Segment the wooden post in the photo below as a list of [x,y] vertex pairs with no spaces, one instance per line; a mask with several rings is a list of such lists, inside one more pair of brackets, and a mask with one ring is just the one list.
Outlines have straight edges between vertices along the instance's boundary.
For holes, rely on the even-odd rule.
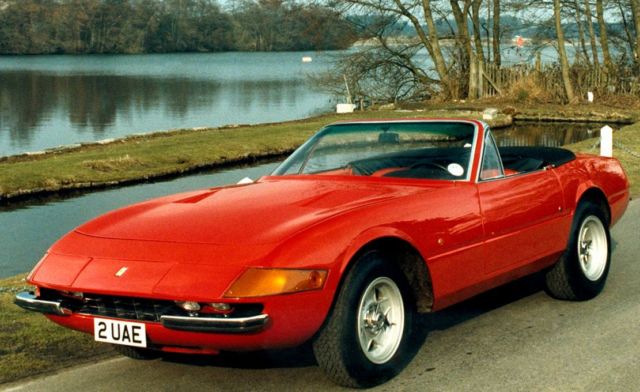
[[600,132],[600,156],[611,157],[613,156],[613,148],[612,135],[613,129],[608,126],[604,126]]

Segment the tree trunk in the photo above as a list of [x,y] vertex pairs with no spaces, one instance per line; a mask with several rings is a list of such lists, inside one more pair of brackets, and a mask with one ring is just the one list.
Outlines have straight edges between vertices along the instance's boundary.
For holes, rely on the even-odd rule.
[[617,0],[616,3],[618,7],[623,24],[625,35],[626,42],[630,50],[631,56],[636,63],[638,55],[636,51],[635,42],[632,31],[631,31],[628,20],[626,14],[625,5],[628,5],[631,9],[632,13],[632,24],[634,19],[633,15],[635,15],[632,5],[632,1],[628,0],[628,3],[623,5],[622,0]]
[[500,36],[501,32],[500,26],[501,20],[501,9],[500,0],[493,0],[493,57],[495,66],[499,68],[501,65],[501,47],[500,49],[501,40]]
[[568,100],[571,104],[576,101],[570,77],[569,65],[565,48],[565,40],[561,22],[561,11],[560,0],[554,0],[553,4],[554,6],[554,15],[558,44],[558,50],[561,64],[562,76],[565,92]]
[[480,11],[480,7],[482,3],[482,0],[473,0],[471,10],[472,8],[472,23],[474,31],[474,43],[476,51],[477,60],[481,61],[484,65],[485,61],[484,53],[481,36],[481,29],[479,15]]
[[473,78],[470,71],[471,65],[475,59],[467,24],[467,15],[471,4],[471,0],[465,0],[463,9],[460,8],[457,0],[450,0],[451,7],[455,18],[457,30],[457,40],[459,45],[461,46],[464,57],[463,71],[467,70],[468,86],[468,97],[474,99],[477,95],[477,78]]
[[574,17],[575,15],[575,19],[578,29],[580,45],[584,59],[587,64],[590,64],[589,58],[586,46],[584,30],[583,22],[579,4],[578,5],[578,0],[574,0],[574,6],[576,11]]
[[635,44],[636,48],[635,53],[636,51],[636,63],[640,68],[640,0],[632,0],[632,8],[636,34],[636,42]]
[[603,61],[606,68],[610,68],[612,66],[612,62],[609,50],[608,41],[608,35],[604,18],[603,0],[596,0],[596,6],[597,16],[599,27],[600,37],[600,41],[603,53]]
[[428,37],[428,41],[431,47],[430,53],[434,61],[438,75],[443,84],[448,89],[448,95],[454,98],[457,98],[457,91],[454,91],[443,54],[439,43],[439,39],[431,8],[430,0],[422,0],[424,16],[427,26],[429,36]]
[[585,8],[585,13],[588,24],[588,28],[590,37],[590,42],[593,59],[593,62],[596,67],[599,67],[599,59],[595,33],[593,26],[593,19],[591,9],[590,0],[584,0]]

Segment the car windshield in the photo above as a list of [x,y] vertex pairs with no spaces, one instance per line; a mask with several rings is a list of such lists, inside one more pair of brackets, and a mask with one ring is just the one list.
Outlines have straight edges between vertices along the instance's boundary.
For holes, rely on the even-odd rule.
[[421,121],[423,122],[377,122],[337,124],[326,127],[310,139],[298,149],[274,171],[273,175],[305,174],[326,175],[353,175],[408,178],[443,179],[468,179],[475,131],[475,125],[465,122]]

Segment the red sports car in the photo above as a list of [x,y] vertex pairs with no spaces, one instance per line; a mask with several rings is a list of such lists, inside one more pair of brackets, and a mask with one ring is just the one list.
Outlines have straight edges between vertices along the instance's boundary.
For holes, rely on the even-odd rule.
[[384,382],[398,373],[410,359],[416,312],[434,312],[523,275],[544,270],[547,291],[555,298],[584,301],[598,295],[606,282],[611,256],[609,228],[621,218],[629,201],[629,182],[619,162],[612,158],[580,155],[555,147],[498,147],[487,125],[474,120],[413,120],[347,122],[328,125],[299,148],[271,174],[253,183],[202,190],[159,198],[114,211],[78,227],[54,244],[27,278],[36,290],[17,294],[16,303],[26,309],[42,312],[55,323],[94,335],[96,341],[111,343],[124,355],[144,359],[166,352],[215,354],[221,352],[291,347],[311,340],[318,363],[334,381],[346,386],[365,387]]

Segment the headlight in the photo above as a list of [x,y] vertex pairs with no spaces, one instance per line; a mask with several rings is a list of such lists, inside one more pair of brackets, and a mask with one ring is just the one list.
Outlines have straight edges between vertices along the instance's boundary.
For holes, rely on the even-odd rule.
[[327,274],[327,270],[285,269],[250,268],[241,275],[231,286],[226,292],[224,297],[231,297],[235,298],[244,297],[256,297],[290,293],[320,289],[323,287]]

